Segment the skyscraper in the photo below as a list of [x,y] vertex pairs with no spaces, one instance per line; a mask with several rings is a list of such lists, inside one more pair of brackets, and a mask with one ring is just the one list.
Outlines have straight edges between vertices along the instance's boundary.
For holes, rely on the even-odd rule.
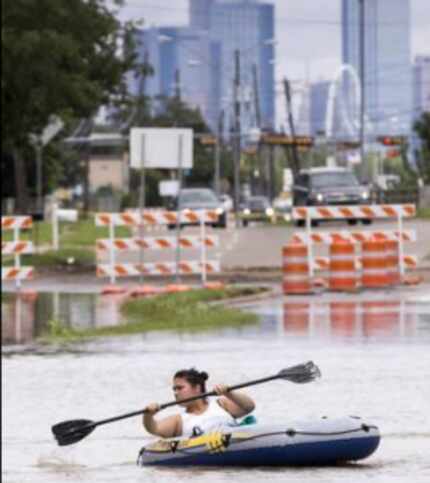
[[430,56],[416,56],[414,64],[414,118],[420,117],[423,112],[430,112]]
[[[136,96],[143,89],[145,95],[151,97],[154,101],[158,96],[170,97],[177,95],[192,108],[199,108],[204,118],[209,122],[214,102],[212,94],[216,79],[213,75],[213,65],[206,59],[212,59],[213,64],[219,63],[217,50],[206,31],[196,29],[188,27],[156,27],[138,31],[136,35],[139,62],[143,62],[146,54],[147,61],[153,67],[154,75],[146,77],[144,87],[141,78],[129,77],[129,91]],[[206,62],[201,61],[205,58]]]
[[[153,97],[161,95],[170,96],[180,92],[182,99],[192,107],[198,107],[209,126],[215,131],[221,111],[225,112],[225,130],[229,129],[233,115],[233,83],[235,72],[235,50],[239,51],[240,61],[240,83],[241,125],[244,132],[259,124],[261,128],[273,129],[275,121],[274,90],[274,5],[253,0],[189,0],[190,25],[185,27],[165,27],[144,29],[137,33],[137,49],[139,58],[142,63],[146,52],[147,59],[154,69],[154,75],[146,78],[144,88],[146,95]],[[129,89],[135,95],[142,89],[141,79],[129,76]]]
[[[242,109],[242,126],[245,131],[256,124],[257,115],[256,111],[259,107],[261,114],[261,128],[273,129],[275,120],[274,91],[274,9],[272,4],[259,3],[255,0],[218,0],[213,3],[211,10],[210,27],[211,37],[220,43],[222,65],[220,71],[220,87],[221,93],[220,105],[225,105],[227,109],[232,106],[233,96],[233,81],[235,74],[235,50],[239,51],[240,61],[240,94]],[[253,76],[253,70],[257,73],[256,80]],[[258,108],[254,102],[258,99]]]
[[[410,39],[410,0],[342,0],[342,60],[344,64],[351,64],[360,76],[360,2],[364,1],[364,76],[365,98],[366,136],[382,134],[396,134],[409,135],[411,128],[413,95],[412,94],[411,46]],[[353,103],[350,98],[347,103],[350,109]],[[352,90],[348,89],[347,96],[352,94]]]

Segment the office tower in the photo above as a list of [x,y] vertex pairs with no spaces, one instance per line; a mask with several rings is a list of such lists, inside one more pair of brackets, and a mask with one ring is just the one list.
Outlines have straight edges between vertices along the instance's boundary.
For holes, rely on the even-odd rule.
[[179,92],[183,101],[191,106],[200,108],[201,113],[212,130],[216,131],[221,111],[225,113],[224,127],[226,131],[230,130],[234,106],[233,89],[235,49],[240,52],[240,81],[241,125],[243,133],[259,124],[261,128],[272,129],[275,123],[274,78],[274,9],[273,5],[252,0],[190,0],[190,26],[150,28],[138,31],[136,35],[138,57],[140,62],[144,61],[145,56],[154,69],[154,75],[146,78],[144,84],[141,79],[129,75],[128,82],[130,92],[135,95],[143,89],[146,95],[154,99],[158,96],[171,96]]
[[[342,0],[342,59],[344,64],[351,64],[360,76],[360,2],[364,1],[364,60],[366,135],[367,140],[375,135],[396,134],[408,135],[411,129],[412,109],[412,72],[410,67],[411,57],[410,28],[410,0]],[[349,82],[347,92],[347,106],[350,116],[353,104],[351,82]]]
[[413,68],[414,80],[414,117],[417,118],[421,116],[423,112],[430,112],[430,56],[416,56]]
[[209,119],[214,108],[211,94],[216,88],[216,79],[213,75],[213,65],[208,59],[219,63],[216,45],[210,39],[207,32],[187,27],[155,27],[138,31],[136,35],[139,62],[143,62],[145,55],[154,70],[154,75],[146,77],[143,87],[142,79],[129,76],[129,91],[136,96],[141,88],[146,95],[152,98],[153,107],[157,109],[156,99],[163,97],[171,97],[177,95],[192,108],[199,108],[204,118]]
[[310,134],[313,136],[320,135],[325,133],[325,122],[327,110],[328,97],[330,82],[328,81],[322,81],[311,84],[310,97]]
[[[235,74],[235,51],[238,50],[240,55],[241,115],[242,131],[246,131],[257,124],[256,119],[255,96],[257,96],[261,113],[260,128],[273,129],[275,120],[274,93],[274,6],[267,3],[259,3],[255,0],[218,0],[212,4],[210,26],[211,37],[219,43],[221,51],[220,84],[221,97],[220,103],[227,111],[233,109],[233,81]],[[257,79],[257,94],[255,90],[255,84],[253,76],[253,65],[256,65]]]
[[192,28],[209,31],[210,27],[210,11],[214,0],[189,0],[189,7],[190,27]]

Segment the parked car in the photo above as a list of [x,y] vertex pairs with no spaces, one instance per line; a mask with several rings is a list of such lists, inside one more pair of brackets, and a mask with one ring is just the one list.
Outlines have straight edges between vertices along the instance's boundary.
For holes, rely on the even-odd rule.
[[[213,227],[220,227],[225,228],[227,225],[227,216],[226,211],[222,203],[218,198],[213,190],[205,188],[187,188],[180,191],[179,198],[174,198],[171,203],[169,208],[173,209],[197,211],[198,210],[212,210],[217,212],[218,216],[218,221],[212,224]],[[181,223],[181,227],[187,225],[191,225],[194,223],[190,223]],[[173,228],[177,225],[169,225],[169,229]]]
[[[360,184],[355,174],[350,170],[346,168],[336,167],[326,167],[322,168],[314,168],[300,171],[296,178],[293,188],[293,206],[357,205],[370,203],[370,191],[368,187]],[[371,219],[362,219],[361,221],[366,224],[371,223]],[[347,223],[355,224],[357,219],[349,219]]]
[[269,221],[272,217],[274,215],[274,211],[267,197],[261,196],[251,196],[242,202],[240,208],[240,214],[242,221],[243,226],[247,226],[250,221]]

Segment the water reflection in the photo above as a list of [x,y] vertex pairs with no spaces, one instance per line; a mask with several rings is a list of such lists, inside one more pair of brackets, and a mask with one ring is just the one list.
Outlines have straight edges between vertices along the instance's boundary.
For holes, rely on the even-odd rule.
[[284,302],[283,307],[283,329],[288,332],[317,335],[336,335],[353,337],[357,336],[364,337],[376,335],[390,336],[388,335],[410,336],[417,335],[417,313],[413,306],[402,300],[394,299],[390,300],[385,299],[379,300],[372,299],[370,300],[344,300],[323,302],[315,300]]
[[46,330],[50,320],[56,320],[69,327],[79,329],[112,325],[117,325],[121,323],[121,317],[120,306],[126,297],[122,294],[104,295],[93,294],[65,293],[56,292],[48,293],[22,292],[15,294],[8,294],[2,301],[2,344],[26,344],[32,341]]

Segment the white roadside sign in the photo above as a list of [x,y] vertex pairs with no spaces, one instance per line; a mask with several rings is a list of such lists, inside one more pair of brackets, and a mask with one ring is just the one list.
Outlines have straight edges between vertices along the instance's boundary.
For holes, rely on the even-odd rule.
[[[130,166],[138,169],[142,167],[146,169],[178,169],[179,165],[183,169],[191,169],[193,166],[193,130],[186,128],[132,128],[130,134]],[[182,154],[179,153],[180,137],[182,137]]]

